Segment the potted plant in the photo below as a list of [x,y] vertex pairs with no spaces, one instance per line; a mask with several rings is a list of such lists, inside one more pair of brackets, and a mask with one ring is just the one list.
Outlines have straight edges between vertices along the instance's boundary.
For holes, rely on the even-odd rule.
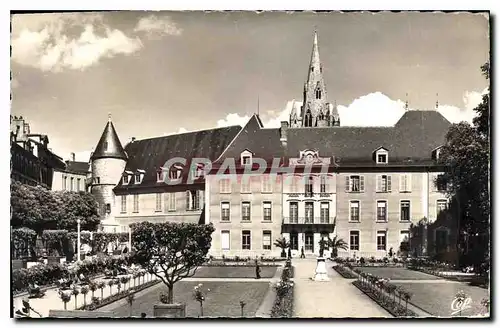
[[64,304],[64,310],[67,310],[67,303],[70,301],[71,297],[69,294],[62,292],[59,293],[60,297]]
[[341,238],[337,239],[337,236],[336,236],[332,238],[328,238],[328,247],[332,250],[331,253],[331,258],[335,259],[338,255],[338,249],[348,250],[348,244],[342,239]]
[[98,283],[98,287],[101,291],[101,301],[103,298],[103,291],[106,285],[107,284],[103,281],[102,281]]
[[274,242],[274,246],[281,248],[281,257],[284,258],[286,257],[286,252],[285,250],[290,247],[290,243],[287,241],[285,237],[283,237],[276,239],[276,241]]
[[80,293],[83,295],[84,299],[84,306],[86,306],[86,295],[88,294],[89,290],[90,289],[86,286],[82,286],[84,287],[81,287]]

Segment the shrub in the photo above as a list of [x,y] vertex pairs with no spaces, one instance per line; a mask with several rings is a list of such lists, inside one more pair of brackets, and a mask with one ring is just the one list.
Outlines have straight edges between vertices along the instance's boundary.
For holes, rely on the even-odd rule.
[[363,257],[362,256],[359,260],[360,264],[363,265],[365,264],[365,258]]

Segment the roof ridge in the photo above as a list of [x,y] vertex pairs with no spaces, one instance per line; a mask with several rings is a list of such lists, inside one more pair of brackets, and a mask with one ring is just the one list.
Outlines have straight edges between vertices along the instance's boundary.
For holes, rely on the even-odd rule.
[[183,133],[177,133],[160,136],[153,137],[141,139],[137,139],[133,142],[137,142],[150,140],[155,139],[164,138],[172,136],[176,136],[188,134],[193,133],[205,132],[210,131],[220,130],[232,128],[236,128],[236,127],[241,129],[242,127],[238,125],[230,125],[232,126],[219,127],[217,128],[203,129],[191,131],[181,132]]

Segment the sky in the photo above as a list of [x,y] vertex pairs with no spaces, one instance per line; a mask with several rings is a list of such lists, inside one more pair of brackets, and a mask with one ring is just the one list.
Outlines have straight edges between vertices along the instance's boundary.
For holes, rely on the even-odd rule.
[[244,125],[253,113],[259,112],[265,127],[278,127],[281,120],[287,120],[293,99],[300,102],[310,60],[314,31],[318,33],[320,55],[329,101],[337,103],[342,126],[393,126],[404,112],[404,105],[407,100],[411,110],[434,110],[438,100],[438,109],[450,122],[471,121],[475,113],[471,110],[481,102],[481,95],[487,91],[488,83],[481,74],[480,68],[489,58],[489,20],[482,14],[458,13],[366,13],[206,12],[140,12],[109,12],[38,14],[21,14],[12,16],[11,55],[11,114],[25,117],[33,133],[48,134],[52,151],[66,159],[74,151],[78,160],[87,161],[91,150],[95,147],[110,115],[123,145],[133,137],[139,139],[231,125]]

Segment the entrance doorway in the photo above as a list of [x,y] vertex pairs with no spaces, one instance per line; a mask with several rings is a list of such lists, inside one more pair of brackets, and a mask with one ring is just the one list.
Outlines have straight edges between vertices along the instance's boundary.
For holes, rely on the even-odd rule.
[[305,252],[308,252],[313,253],[314,251],[314,242],[313,233],[311,232],[306,232],[305,235]]
[[291,250],[299,251],[298,250],[298,233],[295,231],[294,231],[290,233],[290,246]]

